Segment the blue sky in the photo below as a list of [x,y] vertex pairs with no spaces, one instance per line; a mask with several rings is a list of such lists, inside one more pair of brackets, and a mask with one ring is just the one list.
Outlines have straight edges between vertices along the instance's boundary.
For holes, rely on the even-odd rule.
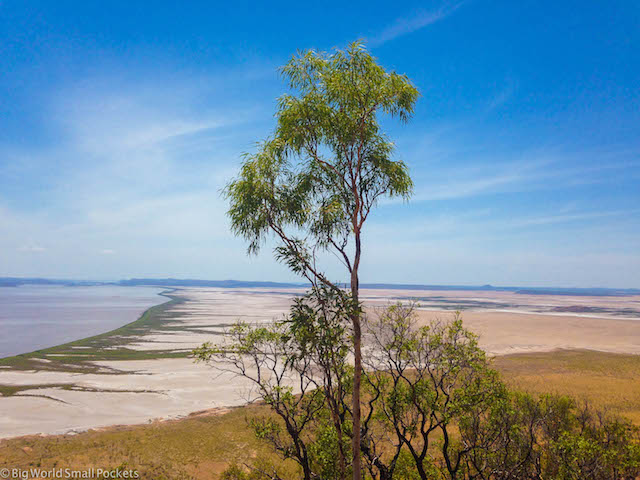
[[[640,3],[633,1],[587,2],[570,1],[282,2],[0,1],[0,11],[0,275],[108,279],[138,276],[222,279],[294,280],[286,268],[274,262],[268,249],[253,259],[246,257],[244,243],[230,235],[219,189],[235,174],[240,154],[271,133],[276,98],[284,89],[275,69],[298,49],[332,49],[362,37],[384,66],[407,74],[423,93],[413,120],[407,127],[384,121],[397,146],[397,156],[409,164],[417,188],[410,204],[385,202],[367,224],[362,279],[366,282],[571,286],[640,287]],[[336,280],[345,278],[335,265],[326,269]]]

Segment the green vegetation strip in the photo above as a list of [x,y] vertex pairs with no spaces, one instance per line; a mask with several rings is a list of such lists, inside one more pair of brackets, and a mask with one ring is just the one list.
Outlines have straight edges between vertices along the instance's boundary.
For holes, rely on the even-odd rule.
[[143,360],[163,358],[183,358],[189,355],[190,351],[162,350],[134,350],[125,346],[152,330],[169,330],[174,331],[176,327],[166,327],[166,323],[177,320],[177,315],[170,312],[170,308],[186,300],[167,291],[160,294],[171,299],[164,303],[150,308],[137,320],[111,331],[98,335],[52,347],[10,357],[0,359],[0,371],[7,368],[18,370],[38,370],[101,374],[106,373],[112,374],[125,373],[117,370],[96,365],[92,362],[122,360]]

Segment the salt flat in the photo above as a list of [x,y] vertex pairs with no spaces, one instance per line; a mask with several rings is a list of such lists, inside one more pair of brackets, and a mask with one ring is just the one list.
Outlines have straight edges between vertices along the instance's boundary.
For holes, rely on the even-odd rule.
[[[204,409],[243,404],[249,396],[248,385],[227,373],[221,374],[214,369],[186,358],[162,358],[151,360],[136,360],[97,362],[107,373],[73,373],[62,371],[0,369],[0,384],[26,387],[16,395],[0,398],[0,438],[39,433],[61,433],[117,424],[143,423],[156,418],[174,418]],[[640,354],[640,297],[583,297],[515,294],[511,292],[396,290],[365,290],[361,294],[369,314],[375,314],[375,309],[394,301],[418,301],[419,322],[425,323],[435,318],[448,319],[456,309],[462,310],[465,325],[480,336],[480,345],[492,355],[578,348],[624,353]],[[185,288],[173,293],[184,300],[166,308],[161,326],[126,341],[124,348],[149,352],[160,350],[188,351],[206,341],[219,341],[225,327],[240,319],[251,322],[267,322],[286,314],[293,295],[302,295],[303,289],[252,289]]]

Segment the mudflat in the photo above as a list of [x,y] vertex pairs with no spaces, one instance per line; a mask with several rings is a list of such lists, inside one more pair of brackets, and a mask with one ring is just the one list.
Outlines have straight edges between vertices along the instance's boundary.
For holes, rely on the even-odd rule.
[[[172,292],[173,302],[158,307],[142,322],[106,335],[8,360],[0,366],[0,438],[42,433],[47,434],[80,431],[109,425],[142,423],[161,418],[179,418],[195,411],[243,404],[252,396],[248,386],[232,375],[192,361],[188,356],[191,349],[206,341],[219,341],[226,327],[239,319],[252,322],[268,322],[285,314],[293,296],[303,294],[303,289],[252,289],[185,288]],[[423,323],[439,318],[445,320],[460,310],[466,326],[479,335],[481,346],[494,355],[551,351],[558,349],[584,349],[622,353],[640,354],[640,296],[604,297],[529,295],[509,292],[463,291],[388,290],[364,289],[361,296],[369,314],[388,303],[414,301],[419,305],[419,321]]]

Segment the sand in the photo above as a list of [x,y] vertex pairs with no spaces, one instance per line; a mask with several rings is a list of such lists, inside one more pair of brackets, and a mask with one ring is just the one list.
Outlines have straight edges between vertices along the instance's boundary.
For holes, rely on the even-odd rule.
[[[587,349],[607,352],[640,354],[640,320],[617,320],[561,315],[527,314],[507,312],[464,312],[463,319],[465,326],[480,336],[479,343],[484,350],[493,355],[534,352],[546,352],[558,349]],[[420,323],[429,322],[435,315],[446,319],[452,313],[419,311]]]
[[[123,374],[76,374],[61,372],[0,370],[0,385],[74,385],[85,390],[71,390],[58,387],[34,388],[22,391],[16,396],[0,398],[0,439],[30,434],[50,434],[72,432],[118,424],[144,423],[156,419],[179,418],[195,411],[243,404],[251,397],[248,385],[232,375],[186,359],[160,359],[152,360],[105,362],[100,365],[127,372]],[[480,336],[480,345],[493,355],[577,348],[623,353],[640,354],[640,297],[586,297],[523,295],[506,292],[464,291],[363,290],[362,297],[370,311],[394,301],[418,298],[421,306],[418,315],[421,323],[437,318],[451,318],[454,308],[463,307],[464,324]],[[139,350],[190,349],[208,340],[217,341],[226,326],[240,319],[252,322],[268,321],[281,316],[288,310],[292,294],[300,294],[303,290],[190,288],[178,291],[187,301],[173,307],[166,323],[179,329],[175,332],[151,331],[133,341],[126,347]],[[571,312],[557,311],[568,308],[581,311]]]
[[2,438],[38,433],[53,434],[75,432],[108,425],[143,423],[157,418],[168,419],[182,417],[199,410],[245,404],[251,398],[251,391],[248,384],[230,374],[218,372],[203,364],[194,364],[190,359],[166,359],[123,362],[105,362],[105,365],[133,372],[127,375],[72,374],[60,372],[2,372],[3,382],[21,385],[38,383],[43,384],[72,383],[83,387],[109,391],[81,391],[46,388],[29,390],[20,394],[29,396],[14,396],[0,399],[0,434]]

